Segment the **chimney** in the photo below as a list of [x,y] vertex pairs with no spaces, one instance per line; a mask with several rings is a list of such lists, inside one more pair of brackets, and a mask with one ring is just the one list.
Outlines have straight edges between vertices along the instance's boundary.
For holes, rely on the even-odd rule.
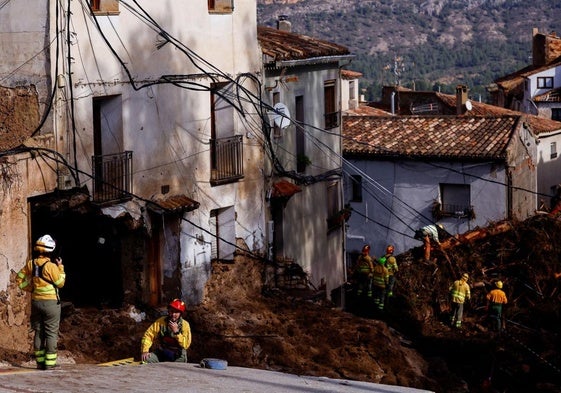
[[465,111],[465,105],[468,99],[468,90],[467,86],[463,85],[457,85],[456,90],[456,103],[457,115],[462,115]]
[[288,16],[286,15],[280,15],[278,18],[277,25],[277,29],[282,31],[291,32],[291,23],[288,19]]

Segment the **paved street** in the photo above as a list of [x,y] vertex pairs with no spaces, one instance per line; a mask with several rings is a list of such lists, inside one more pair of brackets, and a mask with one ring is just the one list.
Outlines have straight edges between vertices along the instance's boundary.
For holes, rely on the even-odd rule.
[[49,371],[38,371],[30,369],[0,369],[0,392],[32,392],[36,393],[51,392],[61,393],[66,392],[195,392],[214,392],[275,393],[296,392],[311,393],[315,392],[360,393],[368,392],[385,393],[411,393],[428,392],[422,390],[360,382],[311,377],[301,377],[289,374],[246,368],[228,366],[226,370],[205,369],[196,364],[161,363],[148,365],[122,365],[112,366],[84,365],[64,365],[60,369]]

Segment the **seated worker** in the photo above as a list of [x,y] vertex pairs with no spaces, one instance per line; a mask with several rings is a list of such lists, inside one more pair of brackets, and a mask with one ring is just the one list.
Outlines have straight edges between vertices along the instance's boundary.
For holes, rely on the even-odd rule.
[[[141,340],[141,359],[142,363],[174,362],[187,362],[187,349],[191,343],[191,333],[189,323],[182,318],[182,314],[186,308],[184,302],[178,299],[174,299],[168,306],[168,315],[160,317],[145,332]],[[148,351],[152,348],[152,352]]]

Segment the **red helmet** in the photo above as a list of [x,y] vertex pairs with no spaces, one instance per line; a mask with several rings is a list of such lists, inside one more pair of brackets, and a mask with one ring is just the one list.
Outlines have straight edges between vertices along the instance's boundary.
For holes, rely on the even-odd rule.
[[368,252],[370,250],[370,246],[368,245],[364,245],[362,249],[363,254],[364,252]]
[[184,312],[186,309],[185,303],[182,300],[178,299],[174,299],[168,306],[168,308],[171,308],[177,310],[181,312]]
[[394,252],[394,246],[392,245],[388,245],[386,249],[386,254],[393,254]]

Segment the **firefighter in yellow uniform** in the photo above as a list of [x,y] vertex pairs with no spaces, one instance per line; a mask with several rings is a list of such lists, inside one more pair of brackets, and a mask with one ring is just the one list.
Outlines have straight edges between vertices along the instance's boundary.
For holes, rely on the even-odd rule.
[[[191,333],[189,323],[182,318],[182,314],[186,311],[185,303],[179,299],[174,299],[168,306],[168,315],[160,317],[145,332],[141,340],[141,359],[142,363],[174,362],[187,362],[187,350],[191,343]],[[152,347],[152,352],[149,351]]]
[[34,331],[34,337],[33,346],[37,369],[51,369],[55,367],[57,362],[57,347],[61,310],[60,300],[58,290],[64,286],[66,277],[61,257],[52,260],[51,256],[55,249],[56,244],[53,238],[47,234],[37,240],[34,247],[37,256],[28,261],[24,267],[17,274],[16,281],[20,289],[31,292],[31,327]]
[[399,271],[397,261],[394,255],[393,256],[394,250],[394,245],[387,245],[385,257],[386,263],[385,265],[388,271],[389,275],[388,280],[387,290],[386,294],[388,298],[393,296],[393,288],[395,284],[395,274]]
[[357,286],[357,296],[361,297],[365,292],[368,297],[372,297],[372,272],[374,267],[373,264],[373,258],[369,255],[370,249],[370,245],[364,245],[362,249],[361,255],[358,257],[354,272],[354,276]]
[[468,274],[464,273],[459,280],[454,281],[454,283],[449,288],[452,305],[452,311],[451,324],[453,327],[460,328],[462,327],[463,311],[465,301],[470,299],[471,296],[469,284],[467,282],[469,278]]
[[384,266],[386,262],[384,257],[378,259],[376,265],[373,270],[372,278],[373,296],[374,305],[379,311],[383,311],[385,302],[385,298],[386,290],[388,284],[389,274],[388,269]]

